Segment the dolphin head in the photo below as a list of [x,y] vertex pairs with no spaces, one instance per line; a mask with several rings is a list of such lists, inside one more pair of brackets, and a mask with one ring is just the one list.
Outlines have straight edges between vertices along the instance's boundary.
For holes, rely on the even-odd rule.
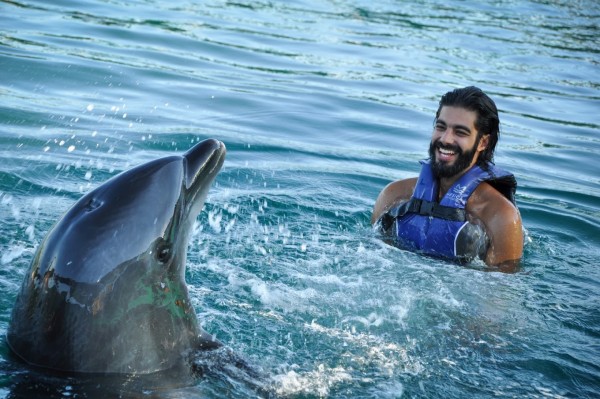
[[191,228],[203,206],[209,189],[224,161],[226,147],[218,140],[204,140],[181,156],[171,156],[149,162],[117,175],[84,196],[60,219],[40,244],[16,301],[6,340],[15,353],[28,362],[40,366],[69,371],[111,373],[149,373],[173,367],[187,350],[207,344],[208,336],[199,326],[189,299],[185,278],[186,251]]
[[[163,265],[162,271],[179,272],[182,277],[185,270],[186,248],[191,227],[203,206],[209,189],[224,160],[225,146],[216,140],[207,140],[198,144],[181,156],[172,156],[159,159],[140,165],[116,176],[81,198],[59,222],[49,236],[46,244],[54,249],[43,251],[47,260],[39,263],[39,275],[48,272],[43,268],[55,267],[55,272],[59,267],[61,277],[71,278],[79,282],[96,283],[115,270],[117,266],[131,260],[145,258],[146,262]],[[83,267],[71,267],[78,264]]]

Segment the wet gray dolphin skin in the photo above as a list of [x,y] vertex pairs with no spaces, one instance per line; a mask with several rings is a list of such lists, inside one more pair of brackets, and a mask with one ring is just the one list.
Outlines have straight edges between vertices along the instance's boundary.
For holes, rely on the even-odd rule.
[[225,146],[217,140],[206,140],[197,144],[182,156],[172,156],[149,162],[117,175],[81,198],[57,223],[46,236],[38,248],[16,300],[7,334],[7,343],[14,353],[30,364],[69,372],[147,374],[178,366],[187,353],[195,349],[216,347],[220,344],[201,329],[189,298],[185,278],[186,251],[191,228],[204,203],[208,190],[224,162]]

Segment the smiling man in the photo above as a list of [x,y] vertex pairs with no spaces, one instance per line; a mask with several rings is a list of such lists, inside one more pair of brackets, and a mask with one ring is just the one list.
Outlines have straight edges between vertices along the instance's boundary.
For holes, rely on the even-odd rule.
[[390,238],[395,246],[465,263],[480,257],[487,265],[499,270],[509,272],[516,270],[523,251],[523,233],[520,215],[514,201],[516,182],[514,176],[493,164],[493,156],[499,133],[499,120],[496,105],[483,91],[475,87],[468,87],[447,92],[440,100],[429,150],[429,159],[421,162],[421,171],[419,177],[396,181],[387,185],[378,196],[374,207],[371,222]]

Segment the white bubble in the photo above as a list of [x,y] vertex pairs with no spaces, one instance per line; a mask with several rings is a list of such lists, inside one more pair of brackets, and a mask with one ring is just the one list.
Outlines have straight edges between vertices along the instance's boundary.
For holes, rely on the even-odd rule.
[[26,228],[25,232],[27,235],[29,240],[32,241],[34,240],[35,236],[35,230],[33,225],[31,225]]
[[94,107],[94,104],[88,104],[86,108],[89,112],[93,111]]
[[0,264],[4,265],[9,263],[18,258],[27,250],[24,246],[15,246],[11,248],[8,248],[8,250],[3,252],[3,253],[0,257]]

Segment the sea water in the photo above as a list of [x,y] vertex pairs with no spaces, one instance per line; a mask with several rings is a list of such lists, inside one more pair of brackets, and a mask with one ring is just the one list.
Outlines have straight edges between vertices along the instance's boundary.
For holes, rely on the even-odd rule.
[[[0,335],[5,336],[15,298],[34,251],[50,227],[80,196],[121,171],[154,158],[180,153],[209,136],[224,141],[229,153],[194,229],[188,255],[187,282],[201,325],[266,376],[262,383],[277,396],[300,398],[463,398],[467,397],[588,398],[600,396],[600,168],[600,88],[599,3],[593,0],[419,1],[306,0],[290,1],[16,1],[0,1]],[[485,272],[479,264],[463,267],[389,247],[372,231],[369,221],[374,199],[388,182],[416,175],[427,150],[439,97],[450,89],[477,84],[497,102],[503,129],[495,157],[497,164],[514,172],[518,180],[517,201],[527,234],[521,271],[513,274]],[[4,340],[0,340],[0,397],[94,397],[102,383],[69,376],[51,376],[15,361]],[[224,379],[216,375],[199,377],[196,385],[175,389],[116,388],[122,397],[254,397],[258,392],[235,374]]]

